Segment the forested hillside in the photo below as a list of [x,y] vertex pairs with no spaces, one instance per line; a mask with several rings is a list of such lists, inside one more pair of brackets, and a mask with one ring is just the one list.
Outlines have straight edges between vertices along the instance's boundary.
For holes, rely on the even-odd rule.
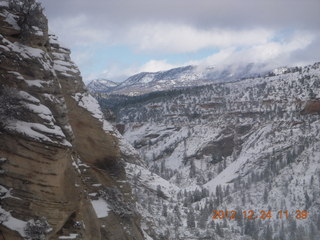
[[[128,164],[127,171],[131,177],[133,187],[140,205],[140,212],[143,217],[144,229],[155,239],[319,239],[320,211],[320,145],[319,141],[320,85],[320,64],[316,63],[310,66],[289,68],[267,74],[263,77],[251,78],[232,83],[223,83],[162,92],[156,92],[136,97],[114,96],[99,99],[101,105],[112,109],[117,118],[116,123],[123,131],[125,136],[140,153],[149,169]],[[215,215],[212,211],[237,211],[236,218],[224,215]]]

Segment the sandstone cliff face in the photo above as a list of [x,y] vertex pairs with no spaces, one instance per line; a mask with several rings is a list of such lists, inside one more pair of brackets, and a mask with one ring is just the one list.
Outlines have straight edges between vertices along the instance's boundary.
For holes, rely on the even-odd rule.
[[70,51],[60,45],[55,36],[48,34],[47,21],[40,8],[34,1],[18,1],[14,4],[1,0],[0,5],[0,101],[0,121],[0,238],[8,240],[23,239],[101,239],[144,239],[139,226],[139,217],[135,211],[135,203],[129,186],[126,182],[126,174],[124,168],[125,159],[132,162],[137,161],[137,156],[132,147],[125,142],[111,125],[103,119],[103,115],[96,101],[85,89],[78,69],[70,59]]

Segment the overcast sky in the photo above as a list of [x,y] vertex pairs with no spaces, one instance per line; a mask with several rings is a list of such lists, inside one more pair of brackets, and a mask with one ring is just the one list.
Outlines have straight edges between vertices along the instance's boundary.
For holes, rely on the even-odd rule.
[[232,64],[255,63],[265,63],[269,67],[274,67],[286,65],[301,65],[320,61],[320,0],[148,0],[38,0],[43,3],[51,32],[57,34],[61,42],[72,50],[72,58],[78,65],[86,82],[97,77],[101,77],[119,81],[133,74],[143,71],[158,71],[191,64],[221,66]]

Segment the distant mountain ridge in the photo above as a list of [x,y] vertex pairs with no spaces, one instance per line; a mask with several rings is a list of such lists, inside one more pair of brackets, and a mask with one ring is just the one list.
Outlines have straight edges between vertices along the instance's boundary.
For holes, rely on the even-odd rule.
[[87,86],[88,90],[91,92],[97,92],[95,93],[102,92],[106,92],[115,87],[119,84],[110,80],[101,78],[102,79],[96,79],[91,81]]
[[[259,69],[263,69],[265,66],[251,63],[243,66],[232,66],[232,65],[224,67],[202,66],[196,66],[192,65],[175,68],[169,70],[156,72],[143,72],[133,75],[123,82],[118,84],[108,80],[102,79],[94,80],[87,85],[90,92],[97,93],[107,93],[121,95],[135,96],[157,91],[163,91],[172,89],[196,86],[205,85],[214,83],[229,82],[237,81],[244,78],[255,77],[261,74],[264,75],[268,72],[256,70]],[[276,70],[273,74],[277,74]],[[287,68],[278,68],[283,69]]]

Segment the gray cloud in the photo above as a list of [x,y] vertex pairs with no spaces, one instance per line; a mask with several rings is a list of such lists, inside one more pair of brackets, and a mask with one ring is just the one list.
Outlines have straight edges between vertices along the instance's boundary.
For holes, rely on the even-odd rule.
[[[211,47],[219,50],[220,53],[194,63],[208,62],[219,63],[223,60],[227,63],[238,61],[245,61],[250,56],[251,60],[268,61],[285,65],[290,65],[300,63],[304,64],[319,61],[320,44],[320,17],[319,13],[320,5],[320,0],[197,0],[59,0],[38,0],[43,3],[50,27],[68,47],[72,48],[76,61],[80,66],[87,67],[96,53],[95,45],[99,42],[107,46],[118,45],[124,45],[132,48],[136,51],[147,51],[151,56],[148,62],[140,66],[134,66],[138,70],[149,68],[161,70],[171,65],[165,58],[159,61],[152,60],[152,53],[160,52],[165,53],[190,52]],[[109,65],[107,73],[113,67],[113,76],[121,75],[125,69]],[[127,72],[134,72],[133,66],[128,66]],[[79,51],[74,46],[87,46]],[[248,48],[247,50],[237,51],[243,47]],[[192,63],[193,59],[181,64]],[[276,41],[272,38],[281,38]]]
[[71,15],[84,14],[89,17],[91,24],[98,26],[113,25],[119,27],[131,25],[133,23],[149,21],[180,22],[190,24],[202,28],[210,27],[245,28],[259,26],[277,28],[295,28],[314,29],[319,30],[319,18],[320,0],[260,0],[203,0],[199,1],[193,0],[90,0],[58,0],[54,1],[50,0],[41,0],[46,9],[47,14],[49,18],[63,18]]

